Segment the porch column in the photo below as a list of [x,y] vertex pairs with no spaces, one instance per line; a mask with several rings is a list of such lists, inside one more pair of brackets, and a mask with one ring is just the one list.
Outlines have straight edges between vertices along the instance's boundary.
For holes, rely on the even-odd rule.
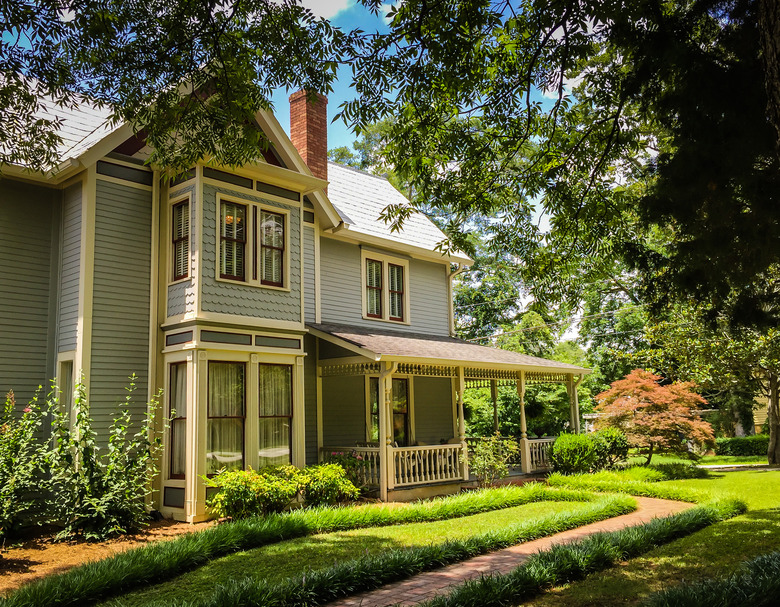
[[465,381],[464,369],[462,366],[458,368],[458,389],[457,396],[459,427],[459,440],[462,446],[461,467],[461,472],[463,480],[468,480],[468,454],[465,433],[464,401]]
[[574,380],[574,375],[570,373],[567,385],[567,389],[570,399],[570,421],[573,432],[579,434],[580,432],[580,420],[578,400],[578,393],[577,388],[584,376],[579,376],[576,382]]
[[387,502],[388,490],[394,488],[394,471],[390,458],[392,454],[392,425],[390,421],[392,397],[392,374],[397,367],[397,363],[382,362],[379,380],[378,399],[379,467],[380,499]]
[[520,407],[521,437],[520,441],[521,457],[521,469],[523,473],[528,474],[532,472],[532,466],[529,440],[527,436],[527,429],[526,416],[524,404],[525,386],[525,371],[520,370],[517,374],[517,390],[519,399]]
[[497,404],[497,384],[496,380],[491,380],[491,396],[493,408],[494,433],[499,434],[499,426]]

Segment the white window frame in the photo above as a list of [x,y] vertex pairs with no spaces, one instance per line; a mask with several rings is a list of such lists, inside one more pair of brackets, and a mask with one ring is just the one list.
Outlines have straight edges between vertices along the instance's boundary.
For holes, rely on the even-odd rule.
[[[193,277],[192,250],[192,232],[193,228],[192,211],[192,193],[188,191],[185,195],[173,197],[169,202],[167,209],[167,216],[166,220],[167,230],[167,267],[166,274],[168,278],[168,284],[171,285],[190,281]],[[174,280],[174,268],[175,252],[173,244],[173,207],[186,202],[190,218],[188,236],[188,272],[187,276]]]
[[[416,422],[414,400],[415,387],[414,386],[414,376],[406,374],[392,374],[391,379],[406,379],[408,392],[407,397],[408,412],[409,420],[410,446],[415,446],[417,442],[416,433]],[[380,384],[379,389],[382,389],[380,376],[376,374],[365,375],[364,386],[365,418],[365,432],[366,442],[374,442],[371,436],[372,421],[371,418],[371,393],[370,386],[372,378],[380,380]]]
[[[272,290],[290,292],[290,272],[291,268],[290,255],[291,212],[286,209],[250,200],[237,196],[217,193],[215,213],[215,279],[219,282],[223,282]],[[221,207],[223,202],[239,204],[247,208],[246,242],[245,249],[245,281],[220,277],[220,229]],[[282,215],[284,223],[284,253],[282,259],[283,285],[279,286],[262,284],[261,236],[259,226],[254,226],[254,217],[256,212],[259,221],[262,211],[275,214]],[[257,263],[257,278],[253,278],[253,271]]]
[[[362,318],[366,320],[390,323],[400,325],[410,325],[410,295],[409,260],[371,250],[361,249],[361,302]],[[367,260],[379,261],[382,266],[381,317],[368,315],[367,279]],[[403,267],[403,320],[390,319],[389,269],[390,264]]]

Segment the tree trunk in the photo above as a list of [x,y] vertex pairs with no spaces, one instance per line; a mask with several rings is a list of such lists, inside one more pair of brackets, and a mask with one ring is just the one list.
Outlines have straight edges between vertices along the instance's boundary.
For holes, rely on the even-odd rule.
[[764,69],[765,86],[767,95],[767,117],[776,129],[776,151],[780,158],[780,0],[759,0],[759,33]]
[[778,375],[773,372],[769,372],[769,391],[768,414],[769,435],[768,462],[771,466],[780,464],[780,405],[778,401]]
[[644,465],[649,467],[654,450],[654,443],[651,442],[649,446],[648,452],[647,455],[647,459]]

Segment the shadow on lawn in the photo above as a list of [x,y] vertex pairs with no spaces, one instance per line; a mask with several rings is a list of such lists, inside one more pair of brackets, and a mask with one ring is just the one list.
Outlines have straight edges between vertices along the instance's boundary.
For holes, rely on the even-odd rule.
[[568,586],[555,589],[525,604],[541,607],[581,607],[597,605],[638,605],[650,594],[680,583],[725,576],[733,572],[739,563],[776,550],[780,540],[780,508],[751,511],[738,517],[717,524],[653,550],[645,555],[620,564],[610,569]]

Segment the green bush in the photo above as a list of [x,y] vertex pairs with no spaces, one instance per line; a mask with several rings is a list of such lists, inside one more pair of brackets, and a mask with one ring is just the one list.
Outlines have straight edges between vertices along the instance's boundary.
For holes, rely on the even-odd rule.
[[765,433],[756,435],[743,437],[723,438],[716,439],[716,455],[729,456],[738,456],[767,455],[769,443],[769,436]]
[[41,467],[47,447],[36,436],[46,415],[46,411],[39,407],[35,399],[25,408],[20,417],[15,413],[16,403],[12,390],[6,396],[5,404],[0,413],[0,542],[16,531],[22,524],[27,523],[33,514],[40,511],[39,503],[41,491],[45,491],[46,487],[42,484]]
[[497,434],[478,440],[469,456],[469,467],[476,476],[480,486],[488,486],[497,480],[509,475],[509,461],[519,453],[519,446],[515,440],[502,439],[498,432]]
[[550,460],[554,471],[564,474],[577,474],[589,472],[594,466],[598,457],[594,440],[589,435],[581,434],[561,434],[550,448]]
[[626,460],[628,456],[629,446],[628,438],[620,429],[613,427],[607,427],[591,435],[585,435],[593,438],[596,455],[596,460],[594,464],[594,470],[610,469],[620,462]]
[[356,500],[361,493],[349,479],[343,467],[337,464],[330,463],[307,467],[303,472],[303,496],[307,505],[312,506],[341,503]]
[[221,518],[231,518],[236,520],[259,515],[280,512],[286,508],[299,493],[301,489],[301,480],[297,468],[291,467],[296,472],[264,469],[261,473],[250,470],[236,470],[222,471],[212,478],[205,478],[207,485],[219,489],[207,501],[207,505],[215,515]]
[[348,452],[340,451],[335,451],[330,453],[327,459],[327,463],[338,464],[345,470],[347,478],[357,487],[362,491],[367,485],[367,469],[365,459],[356,451]]
[[691,463],[676,462],[655,464],[649,467],[663,474],[665,480],[681,480],[706,478],[710,475],[707,470]]
[[134,531],[148,523],[146,500],[151,491],[151,482],[157,472],[156,463],[161,445],[159,438],[151,439],[159,396],[148,403],[144,418],[136,432],[132,433],[130,407],[136,386],[134,375],[130,380],[124,405],[116,415],[110,428],[107,453],[101,455],[83,384],[77,383],[74,398],[75,425],[71,428],[68,412],[51,405],[53,446],[46,459],[51,473],[51,499],[48,505],[54,519],[64,526],[58,537],[80,535],[90,540],[101,540],[113,535]]

